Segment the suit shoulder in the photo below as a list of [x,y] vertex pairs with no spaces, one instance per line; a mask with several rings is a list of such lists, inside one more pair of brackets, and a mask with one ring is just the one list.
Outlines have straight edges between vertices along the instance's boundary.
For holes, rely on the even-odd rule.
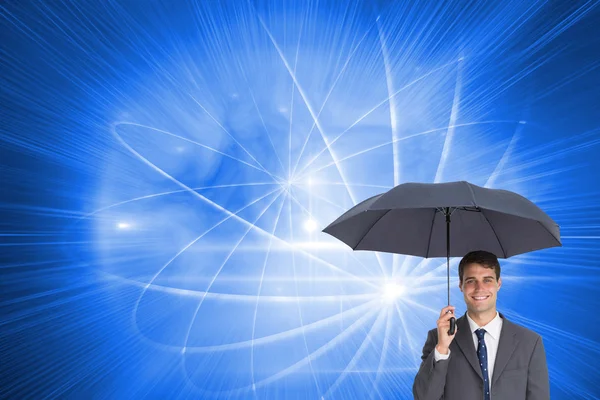
[[433,337],[437,339],[438,331],[437,333],[437,328],[434,328],[428,331],[428,337]]
[[534,331],[528,328],[514,322],[508,321],[511,330],[515,333],[521,338],[527,341],[536,342],[542,339],[541,335]]

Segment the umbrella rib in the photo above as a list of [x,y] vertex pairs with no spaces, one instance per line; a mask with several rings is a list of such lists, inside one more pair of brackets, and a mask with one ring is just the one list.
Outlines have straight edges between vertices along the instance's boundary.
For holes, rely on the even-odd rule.
[[483,211],[482,209],[481,212],[481,213],[484,217],[488,223],[492,230],[503,253],[504,257],[502,258],[508,258],[507,254],[493,226]]
[[427,259],[429,255],[430,247],[431,243],[431,239],[433,230],[433,227],[436,215],[438,210],[436,209],[434,209],[434,211],[430,229],[428,244],[426,253],[425,258]]
[[477,209],[478,207],[475,198],[475,196],[473,190],[471,186],[468,182],[464,181],[463,182],[465,183],[469,190],[470,191],[473,203],[473,204]]
[[390,209],[388,209],[385,213],[378,218],[365,233],[363,236],[356,245],[357,246],[352,247],[353,250],[356,250],[362,242],[364,239],[378,222],[386,215],[392,210]]
[[[550,231],[541,221],[537,220],[536,221],[537,223],[542,226],[543,229],[557,242],[560,247],[562,247],[562,242],[553,235]],[[557,225],[558,227],[558,224]]]
[[467,186],[471,194],[474,206],[477,208],[475,209],[480,209],[481,214],[482,214],[488,223],[492,230],[503,253],[504,258],[508,258],[507,254],[493,226],[490,221],[485,214],[484,210],[479,208],[477,205],[472,187],[469,183],[465,181],[465,183]]

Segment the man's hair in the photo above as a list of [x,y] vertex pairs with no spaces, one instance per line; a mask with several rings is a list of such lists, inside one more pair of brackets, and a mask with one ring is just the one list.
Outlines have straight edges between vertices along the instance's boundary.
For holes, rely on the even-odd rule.
[[459,279],[462,284],[464,271],[465,267],[471,264],[479,264],[486,268],[494,269],[497,281],[500,279],[500,274],[501,270],[500,265],[498,259],[496,255],[487,251],[479,250],[470,252],[463,257],[460,262],[458,267]]

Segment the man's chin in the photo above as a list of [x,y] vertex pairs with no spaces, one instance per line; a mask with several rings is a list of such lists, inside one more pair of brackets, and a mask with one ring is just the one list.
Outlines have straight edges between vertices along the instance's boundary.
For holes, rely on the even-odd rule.
[[480,313],[488,311],[488,310],[492,308],[488,305],[480,304],[471,304],[468,306],[468,310],[475,313]]

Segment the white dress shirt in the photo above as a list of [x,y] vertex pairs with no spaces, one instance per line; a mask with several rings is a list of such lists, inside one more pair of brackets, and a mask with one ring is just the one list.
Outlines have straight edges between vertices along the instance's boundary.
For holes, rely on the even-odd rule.
[[[479,327],[466,312],[467,318],[470,328],[475,349],[477,352],[478,343],[478,339],[475,331],[481,328],[486,330],[484,338],[487,349],[488,367],[488,375],[490,382],[490,391],[491,389],[491,384],[496,356],[497,356],[498,345],[503,322],[497,311],[496,317],[483,327]],[[450,349],[446,356],[438,352],[437,348],[435,348],[435,361],[445,360],[449,358],[450,354]]]

